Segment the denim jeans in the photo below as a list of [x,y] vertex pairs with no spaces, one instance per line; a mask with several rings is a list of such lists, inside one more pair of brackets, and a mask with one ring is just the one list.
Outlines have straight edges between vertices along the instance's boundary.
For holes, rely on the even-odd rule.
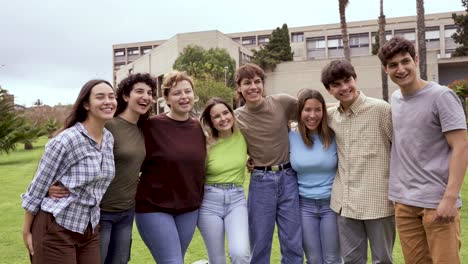
[[281,263],[295,264],[303,263],[302,240],[301,219],[299,205],[299,200],[297,178],[295,171],[291,168],[279,171],[266,171],[254,169],[251,174],[251,179],[249,189],[248,205],[249,217],[249,227],[251,254],[252,256],[251,263],[260,264],[270,264],[270,258],[275,222],[277,223],[280,246],[282,256]]
[[128,210],[120,212],[106,212],[101,210],[100,219],[100,245],[101,263],[112,264],[128,263],[130,259],[130,255],[132,238],[132,231],[134,215],[135,214],[134,207]]
[[195,230],[198,217],[198,209],[187,213],[175,215],[160,212],[148,213],[136,213],[136,224],[142,239],[150,251],[157,264],[184,264],[184,255],[192,239]]
[[234,264],[245,264],[250,262],[248,227],[248,218],[246,202],[244,191],[242,187],[238,188],[224,189],[214,187],[205,184],[203,201],[199,210],[198,227],[203,238],[208,254],[210,264],[226,264],[225,247],[225,232],[226,232],[228,243],[228,250],[231,262]]
[[330,198],[322,199],[311,199],[303,197],[300,197],[300,205],[302,220],[302,226],[303,246],[307,264],[313,264],[317,263],[330,264],[342,263],[339,248],[339,242],[337,222],[337,214],[330,209]]

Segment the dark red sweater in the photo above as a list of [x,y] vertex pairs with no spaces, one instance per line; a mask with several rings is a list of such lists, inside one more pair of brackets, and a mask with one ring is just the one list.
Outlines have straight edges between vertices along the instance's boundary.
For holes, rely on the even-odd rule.
[[145,139],[146,157],[142,167],[142,172],[136,194],[136,213],[161,212],[173,214],[179,214],[192,211],[199,208],[203,197],[203,188],[205,176],[205,166],[206,152],[205,137],[197,119],[191,119],[184,121],[177,121],[169,118],[164,113],[150,118],[143,127],[143,131]]

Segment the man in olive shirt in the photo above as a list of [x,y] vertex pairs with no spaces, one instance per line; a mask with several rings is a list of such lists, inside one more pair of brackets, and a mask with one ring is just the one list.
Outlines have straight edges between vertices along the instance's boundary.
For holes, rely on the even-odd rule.
[[391,112],[389,104],[381,100],[365,96],[356,86],[356,74],[353,66],[347,60],[335,60],[328,64],[322,71],[322,82],[329,93],[339,100],[339,105],[328,110],[329,126],[335,131],[338,155],[338,170],[334,182],[332,190],[331,209],[338,213],[338,223],[341,252],[345,263],[367,263],[367,257],[368,239],[371,248],[373,263],[393,263],[392,253],[395,237],[394,207],[388,199],[388,184],[390,155],[392,132]]

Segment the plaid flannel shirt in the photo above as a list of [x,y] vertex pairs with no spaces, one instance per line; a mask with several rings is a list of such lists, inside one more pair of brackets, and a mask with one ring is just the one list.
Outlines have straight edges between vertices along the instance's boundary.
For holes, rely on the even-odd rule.
[[[112,135],[108,130],[104,129],[101,147],[90,135],[80,122],[65,130],[47,143],[46,147],[33,180],[29,186],[27,192],[21,196],[23,208],[35,215],[40,209],[54,215],[56,223],[73,232],[84,233],[89,223],[95,228],[99,221],[100,215],[99,204],[107,188],[113,179],[115,171],[113,151],[114,140]],[[70,191],[70,196],[58,199],[47,196],[48,188],[57,181]]]

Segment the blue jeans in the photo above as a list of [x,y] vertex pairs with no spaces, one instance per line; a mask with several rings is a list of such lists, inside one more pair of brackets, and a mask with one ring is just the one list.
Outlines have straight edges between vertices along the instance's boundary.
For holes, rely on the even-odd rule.
[[270,264],[270,258],[275,222],[277,223],[280,246],[282,256],[281,263],[296,264],[303,263],[302,240],[301,219],[299,205],[299,200],[297,178],[295,171],[290,168],[280,171],[266,171],[254,169],[251,174],[248,202],[250,244],[252,257],[251,262],[257,264]]
[[175,215],[160,212],[148,213],[136,213],[136,224],[142,239],[150,251],[157,264],[184,264],[184,255],[192,239],[195,230],[198,217],[198,209],[187,213]]
[[216,264],[226,264],[225,247],[225,231],[227,235],[228,249],[231,263],[236,264],[245,264],[250,262],[248,227],[248,215],[244,191],[242,187],[238,188],[224,189],[214,187],[205,184],[203,201],[199,210],[198,227],[205,243],[209,259],[209,263]]
[[101,262],[102,264],[107,263],[117,264],[122,263],[128,263],[130,259],[131,246],[132,240],[132,231],[134,215],[135,213],[134,208],[120,212],[106,212],[101,210],[100,217],[100,248]]
[[307,261],[308,264],[313,264],[318,263],[329,264],[342,263],[340,255],[339,241],[337,221],[337,214],[330,209],[330,198],[322,199],[311,199],[303,197],[300,197],[300,206],[302,218],[302,224],[303,246]]

